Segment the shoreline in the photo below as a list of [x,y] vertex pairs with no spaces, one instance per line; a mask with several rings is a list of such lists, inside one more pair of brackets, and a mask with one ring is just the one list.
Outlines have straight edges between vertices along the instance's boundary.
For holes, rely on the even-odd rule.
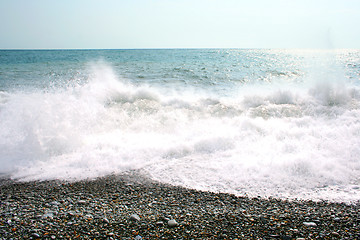
[[273,198],[266,199],[237,196],[230,194],[206,192],[154,182],[139,175],[130,173],[121,175],[103,177],[92,180],[85,180],[73,182],[57,181],[45,181],[19,182],[5,178],[0,179],[0,239],[20,238],[25,239],[72,239],[76,238],[109,239],[252,239],[313,239],[317,238],[326,239],[353,239],[360,238],[360,204],[335,203],[322,201],[318,202],[306,200],[284,200]]

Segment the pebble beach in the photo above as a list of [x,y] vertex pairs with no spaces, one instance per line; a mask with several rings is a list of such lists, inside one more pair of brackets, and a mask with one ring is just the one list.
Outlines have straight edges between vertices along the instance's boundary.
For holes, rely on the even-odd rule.
[[4,178],[0,179],[0,239],[162,239],[322,239],[360,239],[360,203],[352,204],[308,201],[298,200],[283,200],[272,198],[253,198],[228,194],[207,192],[162,184],[155,182],[135,173],[130,173],[119,176],[109,176],[95,179],[72,182],[56,181],[40,181],[20,182]]

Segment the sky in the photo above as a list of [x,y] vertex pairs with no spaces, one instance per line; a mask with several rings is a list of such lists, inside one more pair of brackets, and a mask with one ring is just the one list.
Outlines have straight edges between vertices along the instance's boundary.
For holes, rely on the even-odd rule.
[[360,0],[201,0],[44,0],[0,0],[0,49],[122,49],[145,48],[360,48]]

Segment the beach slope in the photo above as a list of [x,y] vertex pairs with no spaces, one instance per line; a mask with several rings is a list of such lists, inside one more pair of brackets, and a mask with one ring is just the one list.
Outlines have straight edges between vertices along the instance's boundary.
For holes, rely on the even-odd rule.
[[305,201],[288,201],[284,200],[241,197],[229,194],[205,192],[162,184],[145,179],[137,174],[129,174],[120,176],[110,176],[91,180],[72,182],[50,181],[17,182],[9,179],[2,179],[0,183],[0,196],[1,200],[0,209],[0,239],[74,239],[78,238],[105,239],[264,239],[335,239],[360,239],[360,204],[352,204]]

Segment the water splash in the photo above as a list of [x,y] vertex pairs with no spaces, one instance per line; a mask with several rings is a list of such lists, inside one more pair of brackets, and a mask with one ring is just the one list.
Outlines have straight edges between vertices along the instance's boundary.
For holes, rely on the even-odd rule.
[[360,173],[359,149],[360,141],[360,126],[359,89],[355,86],[343,85],[339,87],[330,82],[326,85],[287,85],[280,89],[275,85],[260,89],[256,84],[245,86],[235,94],[225,97],[204,91],[200,94],[194,94],[194,90],[167,93],[165,89],[144,84],[133,84],[117,76],[111,67],[104,64],[99,64],[91,67],[88,82],[65,88],[31,91],[19,91],[1,94],[0,125],[0,172],[10,173],[13,178],[23,180],[46,179],[84,179],[132,170],[137,170],[159,181],[199,189],[253,195],[286,197],[321,198],[330,200],[349,201],[357,199]]

